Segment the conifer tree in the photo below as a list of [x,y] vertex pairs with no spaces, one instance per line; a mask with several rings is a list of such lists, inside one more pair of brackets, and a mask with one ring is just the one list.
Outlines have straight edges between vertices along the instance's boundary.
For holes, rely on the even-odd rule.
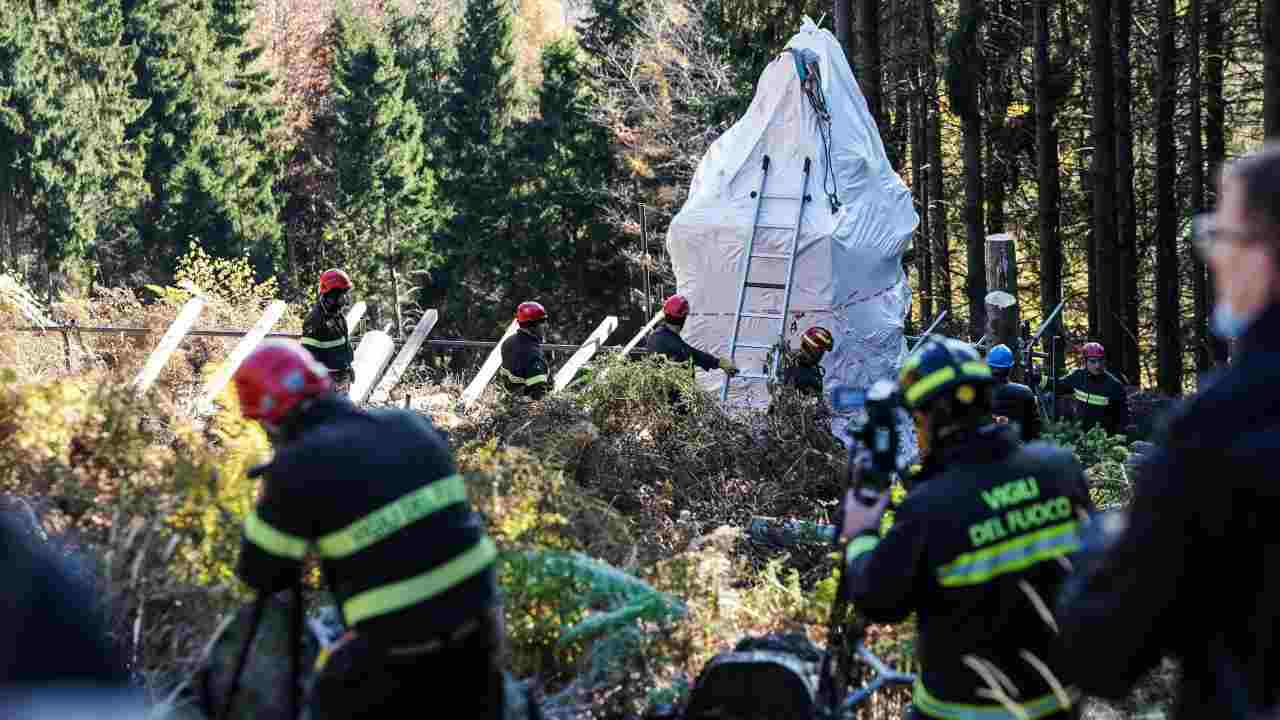
[[335,60],[332,90],[336,117],[335,164],[337,178],[338,220],[330,238],[346,245],[350,259],[360,258],[358,270],[367,288],[382,285],[387,309],[394,314],[397,328],[402,329],[400,273],[405,263],[423,264],[431,260],[427,234],[433,185],[430,173],[424,171],[424,147],[422,141],[422,120],[405,91],[406,77],[385,37],[367,23],[341,8],[335,21]]

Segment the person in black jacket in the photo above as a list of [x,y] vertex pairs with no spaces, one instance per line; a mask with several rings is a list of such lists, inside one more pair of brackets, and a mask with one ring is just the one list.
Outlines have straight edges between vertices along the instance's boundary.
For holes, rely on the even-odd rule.
[[319,298],[304,322],[301,343],[317,360],[327,368],[335,383],[344,391],[354,379],[353,363],[354,353],[350,341],[344,310],[345,301],[353,286],[349,277],[344,271],[334,268],[321,273],[319,284]]
[[852,491],[846,497],[841,537],[850,539],[846,547],[846,588],[852,606],[871,622],[899,622],[917,613],[920,670],[909,718],[1015,718],[1015,714],[984,692],[991,689],[980,672],[994,667],[987,677],[1006,677],[1017,692],[997,684],[1031,718],[1068,718],[1077,712],[1072,694],[1055,692],[1054,683],[1066,683],[1054,666],[1055,630],[1042,608],[1053,600],[1067,572],[1061,562],[1078,549],[1078,513],[1093,510],[1082,470],[1069,451],[1040,442],[1020,446],[1011,427],[990,421],[990,370],[969,344],[934,335],[904,362],[899,382],[904,404],[917,422],[924,461],[887,534],[881,539],[878,530],[890,493],[873,506],[863,505]]
[[1091,342],[1084,345],[1082,353],[1086,368],[1079,368],[1059,380],[1057,386],[1057,395],[1072,395],[1076,405],[1076,415],[1085,431],[1099,425],[1110,435],[1127,434],[1130,430],[1130,413],[1127,393],[1123,384],[1105,368],[1105,351],[1101,343]]
[[691,362],[696,367],[709,371],[719,368],[731,376],[740,372],[728,358],[719,358],[689,345],[680,336],[690,310],[690,304],[684,296],[676,294],[666,299],[663,306],[663,323],[649,334],[645,340],[645,350],[659,354],[674,362],[682,363]]
[[506,339],[501,346],[502,365],[499,374],[501,384],[508,392],[533,399],[539,399],[545,396],[551,387],[548,367],[541,350],[543,338],[541,333],[547,318],[545,308],[538,302],[523,302],[517,308],[516,318],[519,329]]
[[1006,345],[1000,344],[992,348],[987,354],[987,363],[991,369],[995,384],[992,391],[992,406],[993,418],[998,422],[1011,422],[1017,425],[1022,441],[1029,442],[1040,439],[1042,429],[1042,424],[1039,406],[1035,393],[1026,385],[1009,381],[1009,377],[1013,364],[1013,353]]
[[1229,368],[1201,381],[1200,391],[1172,412],[1158,432],[1154,449],[1135,472],[1135,490],[1124,530],[1091,571],[1074,578],[1062,595],[1058,616],[1065,645],[1063,657],[1081,688],[1100,697],[1120,698],[1166,654],[1179,659],[1182,683],[1174,712],[1175,719],[1274,717],[1280,700],[1280,553],[1275,520],[1280,514],[1280,488],[1273,475],[1280,462],[1280,146],[1272,144],[1228,167],[1221,180],[1216,213],[1195,218],[1195,246],[1215,276],[1216,298],[1211,324],[1217,336],[1238,343]]
[[244,416],[261,422],[276,446],[273,459],[250,474],[264,477],[259,499],[246,520],[237,573],[259,593],[276,593],[299,584],[305,556],[318,554],[324,576],[348,631],[321,668],[309,701],[313,719],[391,716],[427,697],[449,697],[451,713],[461,717],[500,718],[503,713],[503,674],[499,663],[502,629],[494,566],[497,550],[469,505],[465,486],[444,439],[421,415],[402,409],[361,410],[335,392],[325,370],[299,347],[286,341],[266,341],[249,356],[234,377]]
[[795,388],[804,395],[819,396],[824,392],[824,375],[821,363],[825,353],[833,349],[833,338],[830,332],[824,328],[816,326],[810,328],[802,335],[800,351],[794,354],[792,364],[784,371],[783,384]]
[[37,535],[35,527],[19,520],[18,512],[0,511],[0,639],[0,717],[143,717],[143,695],[131,688],[125,654],[112,642],[107,618],[88,578]]

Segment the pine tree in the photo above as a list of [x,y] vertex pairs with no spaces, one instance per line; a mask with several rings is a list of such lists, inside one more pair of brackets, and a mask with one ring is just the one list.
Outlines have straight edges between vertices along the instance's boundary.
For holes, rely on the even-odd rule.
[[335,143],[339,220],[330,237],[348,246],[348,256],[364,258],[357,270],[366,287],[381,285],[380,268],[388,271],[387,309],[394,313],[397,327],[402,330],[400,272],[406,261],[430,261],[430,247],[421,240],[426,234],[432,185],[430,175],[423,172],[425,151],[422,142],[422,119],[405,93],[406,77],[385,37],[348,10],[340,10],[335,22],[336,49],[332,91],[337,124]]
[[233,25],[224,18],[216,22],[212,6],[203,2],[171,3],[166,0],[132,0],[127,22],[127,38],[140,50],[134,96],[151,101],[147,113],[130,127],[130,137],[144,142],[147,148],[146,177],[153,195],[136,219],[143,246],[140,259],[148,269],[158,266],[169,268],[191,239],[197,239],[214,256],[231,256],[273,245],[279,234],[277,216],[279,204],[272,191],[275,170],[263,138],[273,121],[262,110],[270,101],[262,85],[249,82],[241,64],[241,53],[222,32]]
[[0,154],[6,181],[0,193],[11,257],[16,254],[14,231],[21,213],[35,220],[31,247],[43,258],[50,301],[54,299],[53,275],[66,257],[89,257],[100,237],[112,234],[111,224],[121,221],[138,204],[145,189],[141,181],[141,151],[125,139],[125,126],[141,114],[144,104],[129,98],[133,52],[122,43],[123,23],[117,7],[106,3],[22,3],[0,18]]

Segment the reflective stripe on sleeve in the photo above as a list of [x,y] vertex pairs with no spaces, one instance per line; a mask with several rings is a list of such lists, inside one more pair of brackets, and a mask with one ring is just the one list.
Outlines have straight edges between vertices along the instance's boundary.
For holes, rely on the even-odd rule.
[[879,539],[875,537],[863,535],[853,539],[846,545],[845,560],[846,564],[852,561],[859,556],[864,554],[872,550],[878,545]]
[[329,349],[342,346],[347,342],[347,338],[341,338],[329,341],[322,341],[317,339],[303,336],[299,341],[302,345],[319,349]]
[[409,607],[438,595],[479,573],[491,565],[497,556],[497,549],[490,538],[485,537],[470,548],[443,565],[409,579],[391,583],[356,594],[343,604],[343,613],[348,624],[355,624],[365,620]]
[[247,539],[270,554],[291,559],[302,560],[306,555],[309,544],[307,539],[282,532],[261,519],[256,510],[250,512],[245,521],[244,530]]

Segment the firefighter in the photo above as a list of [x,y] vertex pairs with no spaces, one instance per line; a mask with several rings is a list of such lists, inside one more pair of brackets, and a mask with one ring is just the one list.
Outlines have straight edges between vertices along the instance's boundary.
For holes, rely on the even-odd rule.
[[1100,425],[1109,435],[1119,435],[1129,432],[1130,416],[1127,393],[1123,384],[1105,368],[1105,350],[1099,342],[1089,342],[1083,346],[1081,354],[1085,367],[1076,369],[1058,381],[1057,395],[1072,394],[1076,405],[1076,415],[1085,431]]
[[784,371],[783,384],[795,388],[803,394],[810,396],[819,396],[823,393],[824,375],[821,363],[825,353],[833,349],[833,338],[831,333],[824,328],[815,326],[806,330],[802,336],[800,351],[793,355],[793,363]]
[[273,594],[301,583],[304,558],[315,553],[348,632],[324,658],[308,703],[313,719],[392,716],[428,697],[448,697],[454,714],[467,717],[502,718],[501,617],[494,567],[496,549],[468,502],[466,489],[446,441],[420,414],[400,409],[362,410],[337,393],[325,368],[293,342],[268,340],[255,349],[234,375],[244,417],[258,421],[272,438],[276,450],[270,462],[249,472],[263,478],[258,503],[245,522],[237,573],[258,593]]
[[325,271],[319,277],[319,299],[304,322],[301,343],[328,371],[340,390],[345,390],[354,379],[353,367],[354,351],[351,345],[344,310],[344,305],[353,285],[348,275],[340,269],[333,268]]
[[516,315],[518,330],[504,341],[501,347],[502,364],[499,374],[501,384],[508,392],[533,399],[541,399],[551,389],[548,366],[542,354],[543,332],[547,318],[546,310],[540,303],[529,301],[518,305]]
[[991,369],[995,384],[992,391],[993,419],[1001,423],[1014,422],[1018,427],[1022,442],[1030,442],[1039,439],[1042,431],[1039,405],[1034,392],[1026,385],[1010,381],[1010,374],[1014,361],[1013,352],[1005,345],[1001,344],[994,347],[988,352],[987,363]]
[[669,297],[663,303],[663,323],[649,334],[645,340],[645,348],[652,353],[660,354],[672,361],[680,363],[691,362],[697,367],[707,371],[722,369],[730,376],[736,375],[740,370],[727,358],[720,358],[691,346],[683,340],[680,336],[690,310],[690,304],[684,296],[676,294]]
[[850,603],[871,623],[899,622],[916,613],[921,667],[908,718],[1014,718],[1019,715],[989,696],[983,677],[972,663],[990,663],[1017,689],[1015,702],[1028,718],[1074,718],[1074,698],[1057,694],[1044,673],[1051,672],[1055,630],[1040,609],[1052,601],[1068,572],[1061,561],[1078,547],[1078,511],[1092,511],[1083,471],[1068,450],[1043,443],[1020,444],[1011,427],[990,421],[992,373],[971,345],[952,339],[932,335],[905,362],[899,379],[903,402],[919,427],[923,463],[884,538],[878,532],[890,493],[868,507],[851,490],[845,498],[841,538],[847,539],[845,579]]

